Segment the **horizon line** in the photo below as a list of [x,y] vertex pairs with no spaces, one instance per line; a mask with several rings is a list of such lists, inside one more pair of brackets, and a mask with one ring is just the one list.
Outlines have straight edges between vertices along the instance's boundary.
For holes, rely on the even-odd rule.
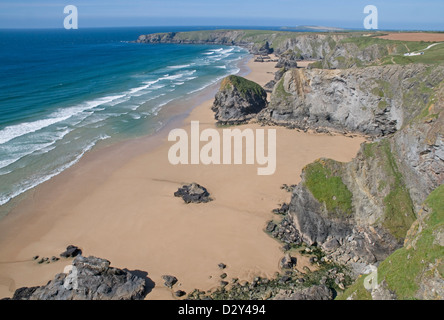
[[[117,28],[121,29],[128,28],[171,28],[175,27],[180,28],[217,28],[214,30],[221,29],[249,29],[254,30],[254,28],[282,29],[282,30],[272,30],[275,31],[292,32],[301,31],[296,28],[308,28],[313,27],[320,28],[320,30],[314,30],[311,32],[332,32],[330,33],[345,31],[381,32],[388,32],[386,31],[395,32],[444,32],[444,29],[375,29],[369,30],[362,28],[355,28],[335,27],[316,25],[284,26],[286,25],[278,26],[254,25],[139,25],[137,26],[89,26],[76,29],[71,29],[66,31],[86,29],[106,29]],[[0,30],[66,30],[62,27],[0,27]],[[335,30],[326,30],[328,29],[337,29]]]

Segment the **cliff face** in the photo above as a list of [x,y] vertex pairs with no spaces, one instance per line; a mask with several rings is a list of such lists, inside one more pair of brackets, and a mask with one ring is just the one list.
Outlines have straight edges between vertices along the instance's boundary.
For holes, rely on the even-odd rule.
[[339,299],[358,300],[415,299],[436,300],[444,299],[444,214],[444,186],[442,185],[430,194],[418,213],[418,220],[414,222],[406,236],[404,247],[398,250],[382,261],[377,270],[378,287],[366,290],[363,283],[365,277],[361,277],[349,288],[345,292]]
[[414,117],[422,110],[421,106],[429,100],[432,93],[431,88],[435,87],[444,76],[444,68],[440,67],[433,69],[424,65],[412,65],[408,68],[396,65],[390,66],[346,69],[342,70],[306,69],[293,69],[285,73],[273,90],[269,107],[261,113],[259,119],[263,121],[303,129],[311,128],[325,130],[358,132],[375,136],[382,136],[396,132],[407,122]]
[[440,185],[444,183],[444,115],[442,111],[444,107],[444,83],[442,82],[433,92],[427,104],[422,108],[421,113],[393,137],[393,147],[396,157],[399,161],[400,168],[406,178],[408,188],[412,197],[416,204],[416,208],[419,209],[420,205],[432,191]]
[[189,44],[203,44],[234,45],[241,46],[249,49],[251,53],[256,54],[263,52],[269,54],[272,50],[264,50],[267,43],[274,52],[279,55],[290,49],[294,51],[297,58],[302,59],[322,59],[334,49],[337,42],[350,36],[349,35],[339,34],[326,34],[308,33],[286,32],[259,30],[215,30],[213,31],[201,31],[170,33],[165,33],[142,35],[138,38],[136,42],[141,43],[166,43]]
[[[290,116],[280,123],[302,125],[308,128],[319,128],[320,125],[337,130],[360,130],[368,134],[388,136],[376,142],[363,144],[356,158],[349,163],[339,163],[333,160],[321,159],[304,168],[301,182],[294,190],[285,223],[292,222],[299,240],[322,247],[329,260],[348,265],[357,275],[368,270],[368,266],[381,263],[397,249],[403,250],[404,240],[410,241],[411,227],[420,224],[424,210],[423,203],[429,194],[444,182],[443,140],[444,136],[444,85],[441,67],[429,69],[419,65],[378,67],[339,71],[323,70],[311,71],[295,70],[286,74],[282,82],[288,95],[279,101],[289,101],[288,105],[276,101],[278,83],[273,92],[271,105],[260,114],[267,114],[270,119],[282,115],[282,105]],[[397,115],[395,133],[371,130],[382,122],[375,112],[382,98],[388,96],[386,88],[390,88],[390,102],[388,115]],[[377,87],[383,94],[371,89],[379,75],[379,81],[387,81],[387,86]],[[347,118],[340,118],[346,109],[359,122],[347,122]],[[373,101],[373,106],[363,111],[358,106],[363,101]],[[323,86],[313,86],[315,77],[324,81]],[[314,113],[318,119],[323,115],[322,121],[310,121]],[[442,278],[433,278],[428,282],[437,284]],[[323,107],[312,107],[315,100]],[[313,98],[311,89],[318,94]],[[335,89],[333,94],[328,82]],[[374,293],[375,297],[382,293],[378,291]],[[388,122],[395,119],[388,117]],[[422,289],[424,295],[428,290]],[[365,113],[369,109],[374,112]]]
[[[273,52],[280,56],[287,52],[292,52],[292,61],[301,60],[318,60],[314,67],[326,69],[341,69],[364,66],[368,65],[390,54],[401,54],[409,51],[402,43],[368,37],[364,37],[359,33],[307,33],[259,30],[213,30],[211,31],[198,31],[141,35],[135,42],[142,43],[161,43],[194,44],[233,45],[244,47],[254,54],[267,54]],[[424,45],[414,48],[422,49]]]

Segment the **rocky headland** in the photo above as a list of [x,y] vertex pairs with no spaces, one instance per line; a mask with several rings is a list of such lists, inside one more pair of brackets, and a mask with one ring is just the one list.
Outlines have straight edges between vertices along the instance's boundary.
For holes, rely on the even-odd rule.
[[245,123],[254,117],[267,106],[267,94],[261,86],[249,80],[238,76],[233,75],[226,78],[222,81],[220,89],[216,95],[212,109],[215,113],[215,118],[218,124],[225,125],[232,125]]
[[[329,265],[344,266],[355,283],[346,290],[342,281],[328,288],[311,286],[311,291],[299,285],[308,282],[291,271],[286,278],[264,279],[242,286],[234,284],[232,289],[219,289],[212,298],[314,298],[331,298],[337,294],[342,299],[443,299],[443,210],[442,184],[444,180],[444,68],[439,60],[407,61],[402,58],[406,45],[398,41],[385,41],[353,34],[291,34],[275,32],[223,31],[202,33],[197,39],[194,33],[165,35],[141,36],[137,42],[204,43],[244,46],[256,55],[265,42],[279,57],[275,78],[264,87],[271,92],[269,104],[264,105],[252,100],[239,102],[238,95],[222,86],[216,97],[215,106],[216,118],[223,122],[242,123],[252,118],[262,123],[327,133],[355,133],[364,135],[374,142],[364,143],[354,161],[342,163],[329,159],[320,159],[306,166],[301,176],[301,182],[293,188],[290,203],[275,210],[282,218],[267,224],[266,232],[283,243],[286,250],[303,246],[320,250],[322,255],[315,264],[322,270]],[[363,278],[379,266],[378,286],[369,291],[363,288]],[[316,58],[318,62],[305,69],[298,68],[297,61]],[[270,292],[264,288],[274,281],[281,291]],[[226,112],[221,101],[233,101],[229,108],[235,112]],[[196,291],[192,297],[205,297]],[[400,264],[409,272],[396,269]],[[327,290],[334,290],[335,294],[330,296]],[[409,43],[411,48],[420,43]],[[282,284],[293,283],[293,287]],[[240,292],[254,292],[249,295]]]

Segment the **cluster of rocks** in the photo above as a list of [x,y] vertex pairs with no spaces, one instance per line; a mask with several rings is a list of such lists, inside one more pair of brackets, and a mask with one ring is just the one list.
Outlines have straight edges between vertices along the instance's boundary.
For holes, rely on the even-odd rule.
[[[163,275],[162,278],[164,281],[164,286],[165,286],[170,289],[173,289],[174,285],[178,282],[178,280],[175,276],[169,275]],[[185,291],[181,290],[178,290],[174,292],[174,295],[179,298],[185,297],[187,293]]]
[[274,298],[273,300],[333,300],[333,293],[331,289],[324,285],[316,285],[307,288],[296,290],[297,291],[291,290],[280,290],[278,294]]
[[179,188],[174,194],[175,197],[182,197],[185,203],[189,204],[190,203],[206,203],[212,201],[212,200],[208,191],[206,188],[196,183],[190,183],[192,184],[185,185]]
[[58,262],[56,261],[61,260],[57,257],[53,256],[51,258],[45,257],[40,258],[39,256],[34,256],[33,259],[35,262],[36,260],[38,264],[42,264],[44,263],[48,264],[52,262]]
[[243,281],[234,278],[229,285],[227,281],[214,291],[207,291],[195,290],[188,295],[188,299],[193,300],[293,300],[330,300],[334,298],[334,292],[344,289],[351,282],[351,278],[338,267],[331,266],[324,264],[317,270],[312,272],[307,269],[304,274],[294,269],[288,269],[282,274],[277,273],[273,279],[257,277],[251,282]]
[[[66,248],[66,250],[60,254],[60,257],[65,258],[73,258],[77,256],[82,254],[82,250],[76,246],[70,245]],[[37,255],[32,258],[35,262],[36,260],[38,264],[48,264],[53,262],[57,262],[61,259],[53,255],[51,258],[47,257],[41,257]]]
[[291,185],[283,184],[281,187],[281,189],[291,193],[293,192],[297,185],[293,184]]
[[284,217],[281,222],[277,224],[271,221],[267,224],[266,231],[272,235],[273,237],[286,244],[300,245],[302,242],[299,232],[292,222],[290,221],[288,217]]
[[282,203],[280,207],[272,210],[272,211],[274,214],[283,215],[287,214],[289,209],[289,204],[285,203]]
[[147,293],[146,279],[140,277],[135,275],[129,271],[111,267],[108,260],[90,256],[90,257],[77,256],[72,263],[72,269],[67,273],[61,273],[56,275],[54,279],[48,282],[45,286],[25,288],[20,288],[15,291],[12,300],[139,300],[144,298]]
[[296,267],[297,263],[297,258],[293,257],[288,253],[281,259],[280,264],[280,268],[283,269],[292,269]]

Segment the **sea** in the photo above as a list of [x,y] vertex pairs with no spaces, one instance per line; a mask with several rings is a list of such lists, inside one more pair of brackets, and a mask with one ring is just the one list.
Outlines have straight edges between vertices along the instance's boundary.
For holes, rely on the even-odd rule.
[[227,76],[239,72],[239,62],[250,54],[244,48],[207,45],[144,44],[133,43],[139,35],[160,32],[200,30],[198,28],[147,27],[143,28],[114,28],[69,30],[61,29],[31,30],[0,30],[0,207],[20,195],[59,174],[77,162],[92,149],[133,138],[154,134],[165,125],[158,116],[159,111],[168,104],[198,93]]

